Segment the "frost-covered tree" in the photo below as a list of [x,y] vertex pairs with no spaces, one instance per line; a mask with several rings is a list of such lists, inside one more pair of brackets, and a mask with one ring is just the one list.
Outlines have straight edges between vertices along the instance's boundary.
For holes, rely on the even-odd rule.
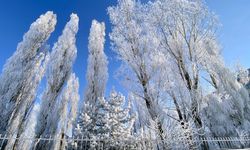
[[250,79],[249,78],[250,74],[249,76],[249,70],[245,69],[241,67],[239,67],[237,71],[237,78],[238,82],[243,83],[241,84],[246,85],[249,81]]
[[[192,1],[186,0],[182,1],[164,0],[158,0],[153,4],[152,9],[152,24],[156,24],[155,29],[156,32],[159,33],[159,39],[161,42],[163,53],[168,57],[167,61],[172,64],[171,68],[181,77],[182,84],[186,87],[190,94],[191,107],[190,110],[193,109],[193,113],[195,121],[199,125],[200,120],[196,110],[197,108],[198,100],[194,98],[198,95],[194,95],[199,87],[199,78],[201,70],[203,66],[201,60],[206,60],[206,58],[211,57],[206,47],[206,43],[208,43],[216,37],[214,37],[215,27],[215,20],[214,16],[210,13],[204,4],[200,1]],[[206,64],[209,65],[208,60]]]
[[108,107],[107,111],[109,115],[108,117],[109,137],[112,141],[108,144],[112,147],[117,148],[122,147],[126,147],[128,148],[133,146],[132,142],[129,141],[133,139],[133,131],[134,123],[135,119],[136,119],[134,115],[131,115],[131,103],[129,100],[127,106],[125,104],[125,98],[121,93],[117,93],[117,92],[113,90],[110,94],[108,101]]
[[[44,70],[46,66],[47,58],[47,48],[48,47],[44,46],[52,31],[53,33],[56,22],[56,15],[52,12],[48,12],[45,14],[40,16],[35,22],[31,24],[29,31],[23,36],[23,41],[18,44],[17,49],[13,55],[9,58],[4,66],[2,73],[0,77],[0,110],[1,108],[0,117],[0,132],[5,133],[9,135],[15,136],[19,136],[23,131],[27,117],[34,103],[37,88],[44,74]],[[14,145],[15,140],[8,140],[8,148],[6,149],[11,149]]]
[[[84,135],[85,138],[94,138],[93,129],[94,125],[98,120],[98,115],[101,115],[97,113],[105,104],[99,97],[103,97],[104,95],[107,79],[108,81],[108,69],[107,67],[108,63],[107,58],[104,52],[105,32],[105,25],[104,23],[100,23],[93,19],[90,31],[89,39],[89,43],[88,47],[89,51],[87,71],[87,76],[86,74],[87,81],[87,85],[86,90],[84,94],[84,104],[80,111],[81,111],[78,122],[81,122],[81,128],[84,128],[84,134],[80,134],[80,135]],[[77,130],[79,131],[80,126],[78,124]],[[79,133],[75,135],[79,135]],[[91,116],[91,121],[90,119]]]
[[[52,121],[53,115],[54,117],[53,110],[57,108],[56,103],[58,98],[61,92],[71,73],[73,64],[76,57],[77,49],[75,44],[76,40],[75,36],[78,30],[78,25],[79,19],[76,14],[71,14],[70,21],[66,25],[61,36],[59,38],[57,42],[53,46],[50,60],[47,72],[47,85],[42,97],[41,108],[38,117],[38,122],[36,128],[36,137],[43,136],[47,134],[52,134],[56,132],[51,130],[50,127],[56,126],[57,122]],[[42,148],[42,144],[39,144],[39,148]]]
[[[203,1],[199,0],[184,0],[180,1],[172,0],[159,0],[144,4],[131,0],[128,1],[120,0],[117,6],[109,8],[110,19],[113,26],[111,36],[114,48],[118,55],[124,63],[123,71],[125,70],[127,74],[126,78],[129,82],[129,86],[133,88],[133,94],[145,100],[145,105],[149,112],[149,115],[156,124],[157,133],[162,140],[167,136],[164,132],[163,123],[161,116],[166,116],[163,118],[173,119],[178,122],[184,131],[191,128],[198,134],[194,135],[187,133],[186,138],[191,139],[196,138],[196,136],[203,136],[205,132],[205,126],[201,116],[201,110],[206,103],[204,101],[204,95],[208,94],[207,85],[211,85],[212,90],[222,89],[221,92],[226,91],[235,97],[237,95],[241,97],[241,102],[234,101],[236,109],[240,108],[242,102],[247,100],[244,90],[236,85],[234,79],[223,79],[222,76],[229,75],[220,54],[220,47],[216,38],[216,31],[218,26],[217,17],[208,9]],[[168,103],[167,105],[174,106],[176,112],[172,114],[156,111],[162,109],[158,106],[163,102]],[[208,148],[207,142],[203,142],[203,148]],[[189,148],[193,149],[197,146],[191,144]],[[162,101],[163,97],[165,97],[166,101]],[[155,80],[156,76],[159,81]]]
[[65,141],[65,137],[68,136],[72,136],[73,123],[75,122],[77,112],[78,108],[79,94],[78,95],[79,83],[78,79],[73,72],[67,82],[67,84],[62,93],[59,99],[57,107],[54,111],[55,115],[53,118],[54,124],[57,126],[51,127],[49,128],[51,129],[56,128],[56,133],[54,137],[55,138],[61,139],[61,141],[59,140],[54,142],[52,148],[56,150],[58,149],[62,150],[66,148],[67,144]]
[[104,52],[105,32],[105,25],[104,23],[100,23],[93,19],[90,31],[89,39],[89,43],[88,47],[89,51],[88,61],[87,74],[86,76],[87,80],[87,85],[86,90],[84,96],[84,101],[90,105],[94,106],[98,98],[99,97],[103,97],[104,95],[106,83],[108,79],[108,69],[107,67],[108,63],[107,58]]
[[[26,91],[27,93],[30,92],[30,97],[28,96],[27,95],[26,100],[31,100],[29,101],[24,101],[24,102],[19,104],[20,106],[20,108],[16,111],[17,115],[16,115],[15,119],[8,124],[7,132],[11,135],[13,136],[22,137],[22,136],[27,128],[29,128],[29,119],[34,106],[35,102],[36,91],[39,84],[41,80],[44,75],[49,57],[49,55],[47,55],[43,63],[42,60],[44,56],[41,56],[40,61],[33,65],[37,65],[37,70],[35,73],[34,71],[35,75],[30,81],[30,82],[33,86],[30,87],[29,91]],[[6,149],[10,149],[14,146],[17,150],[18,148],[22,149],[23,148],[19,146],[27,146],[25,145],[20,145],[21,143],[21,141],[12,139],[8,141]],[[15,140],[15,144],[14,142]]]
[[236,73],[237,73],[237,81],[244,85],[247,90],[248,90],[250,96],[250,69],[246,69],[242,67],[238,66],[238,69]]
[[83,141],[77,142],[76,140],[76,147],[78,147],[78,145],[83,145],[86,147],[90,148],[94,148],[95,147],[97,143],[96,144],[95,140],[99,140],[103,138],[107,138],[109,137],[108,132],[108,125],[107,127],[108,119],[108,115],[106,112],[107,105],[108,105],[104,98],[102,97],[103,98],[98,98],[95,105],[95,111],[92,110],[93,106],[86,102],[84,102],[83,109],[84,111],[79,114],[77,121],[76,127],[74,131],[74,135],[79,138],[84,139],[88,139],[92,140],[91,143],[84,143]]
[[[148,7],[145,5],[141,5],[141,3],[134,0],[119,0],[117,6],[109,7],[108,11],[112,25],[112,31],[110,35],[112,42],[113,46],[113,50],[118,54],[119,59],[121,59],[123,63],[120,70],[121,74],[124,78],[125,83],[131,92],[139,97],[138,100],[143,101],[139,103],[144,103],[147,114],[151,120],[157,124],[155,132],[162,142],[164,139],[164,132],[159,104],[159,97],[156,96],[160,89],[155,88],[157,83],[157,79],[162,79],[156,77],[161,69],[162,64],[163,60],[162,53],[157,50],[159,44],[155,34],[152,32],[152,27],[148,23],[147,19],[148,11]],[[151,126],[149,122],[146,126]]]
[[33,141],[34,142],[33,138],[35,137],[35,129],[37,121],[37,117],[39,110],[40,109],[39,104],[35,104],[26,122],[24,131],[22,133],[20,136],[20,138],[17,143],[16,148],[17,149],[24,149],[28,150],[31,149],[32,145]]
[[131,103],[129,100],[126,108],[124,108],[125,104],[125,98],[122,94],[115,92],[117,91],[112,91],[110,94],[108,102],[109,105],[107,110],[109,115],[109,124],[108,122],[110,129],[110,137],[114,139],[126,140],[127,139],[131,137],[131,132],[134,124],[135,116],[130,116],[131,107]]
[[[133,136],[132,134],[134,125],[135,117],[131,115],[131,110],[130,101],[125,107],[125,98],[122,94],[115,92],[117,91],[112,91],[107,101],[105,98],[98,98],[96,105],[96,113],[83,112],[79,118],[77,126],[75,131],[76,131],[75,135],[84,138],[100,141],[105,145],[118,147],[123,146],[127,140],[131,140]],[[95,147],[96,145],[98,148],[98,143],[93,143],[89,146]],[[89,110],[85,107],[90,107],[88,104],[84,104],[85,108],[84,110]],[[111,141],[105,141],[108,137]]]
[[[102,135],[107,133],[107,129],[104,129],[105,124],[107,124],[107,114],[105,114],[106,110],[108,106],[106,105],[108,105],[105,99],[102,97],[103,98],[98,98],[95,105],[96,111],[94,111],[90,108],[92,108],[92,105],[87,104],[89,103],[84,103],[83,107],[84,111],[82,113],[81,112],[77,121],[77,127],[76,125],[75,135],[78,136],[91,139],[98,135],[99,137],[103,137],[104,136]],[[100,124],[98,125],[95,124]]]
[[[203,1],[197,0],[198,1],[185,0],[181,1],[169,0],[159,0],[151,4],[151,12],[149,16],[151,25],[155,27],[155,32],[158,33],[158,39],[160,40],[161,50],[167,58],[166,65],[167,65],[166,70],[172,73],[165,74],[166,90],[173,102],[177,116],[171,116],[179,121],[181,125],[187,124],[187,122],[193,121],[195,125],[192,130],[197,131],[197,135],[187,135],[187,139],[191,136],[194,138],[200,134],[211,136],[206,126],[209,121],[209,127],[214,135],[218,136],[218,130],[215,131],[216,127],[225,127],[228,131],[228,136],[235,131],[240,128],[242,129],[248,126],[247,115],[249,111],[249,104],[248,106],[249,97],[245,89],[237,82],[235,77],[224,64],[220,52],[221,49],[216,38],[216,32],[218,25],[216,17],[206,6]],[[210,119],[206,120],[202,113],[203,109],[205,110]],[[204,148],[208,148],[207,143],[203,142],[202,147]],[[221,112],[217,119],[213,119],[218,112],[217,111]],[[223,121],[216,123],[220,119],[224,120]],[[224,123],[228,122],[228,126]],[[182,127],[185,131],[185,126]],[[190,145],[190,150],[193,145]],[[210,94],[212,90],[214,93]],[[210,90],[207,90],[209,86]]]
[[[0,126],[1,132],[6,132],[6,126],[9,120],[11,120],[14,114],[12,115],[13,111],[19,106],[20,101],[23,101],[22,94],[28,94],[22,92],[31,86],[29,81],[33,79],[38,65],[40,61],[44,60],[42,58],[44,54],[42,46],[43,46],[53,31],[56,23],[56,16],[52,12],[48,12],[45,14],[40,16],[40,18],[35,21],[30,27],[29,31],[23,36],[23,41],[19,43],[16,51],[8,60],[4,66],[1,76],[1,86],[0,90],[1,94],[1,117]],[[31,93],[29,90],[29,94]]]
[[[151,4],[150,23],[155,27],[155,31],[158,35],[158,40],[160,40],[161,50],[165,55],[167,59],[166,65],[169,66],[167,70],[172,73],[166,75],[166,91],[172,100],[177,113],[178,114],[177,119],[183,125],[192,120],[194,121],[196,130],[202,129],[204,127],[200,113],[202,102],[204,89],[204,84],[202,79],[202,75],[206,74],[209,78],[205,81],[209,81],[215,88],[216,86],[214,77],[215,69],[213,67],[215,63],[219,64],[221,63],[220,52],[216,38],[217,20],[213,13],[207,8],[203,1],[199,0],[194,1],[188,0],[179,1],[171,0],[158,0]],[[204,130],[201,130],[200,134],[204,134]],[[202,146],[207,147],[206,142]],[[191,144],[190,147],[194,147]]]
[[[210,131],[210,135],[218,137],[226,137],[231,136],[236,137],[240,137],[241,133],[245,132],[246,136],[250,134],[248,130],[250,124],[249,115],[250,111],[249,98],[249,94],[243,85],[238,82],[236,77],[230,70],[226,68],[221,66],[217,66],[216,79],[218,88],[212,93],[207,95],[205,99],[207,103],[203,109],[204,116],[203,116]],[[244,146],[248,146],[240,143],[235,143],[235,146],[239,147]]]

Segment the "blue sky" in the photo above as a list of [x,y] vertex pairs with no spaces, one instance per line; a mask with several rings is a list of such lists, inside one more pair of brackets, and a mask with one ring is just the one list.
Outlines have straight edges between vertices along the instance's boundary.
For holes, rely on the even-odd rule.
[[219,39],[222,47],[224,59],[227,65],[233,68],[235,63],[239,63],[243,66],[249,68],[250,66],[250,1],[248,0],[206,0],[209,8],[217,14],[222,25],[222,26],[219,31]]
[[[5,62],[13,53],[16,49],[17,43],[21,41],[23,35],[28,29],[31,23],[35,20],[42,14],[49,10],[50,10],[57,14],[57,22],[56,29],[49,40],[51,47],[61,33],[64,26],[69,19],[69,17],[72,12],[77,13],[80,19],[79,30],[77,37],[77,41],[78,55],[74,67],[74,71],[80,79],[80,93],[82,96],[86,83],[85,76],[87,65],[88,48],[87,50],[89,29],[91,24],[92,19],[105,22],[107,35],[106,38],[105,51],[109,58],[109,71],[108,92],[114,85],[120,92],[125,92],[114,77],[114,73],[119,66],[119,62],[116,60],[115,55],[110,49],[110,42],[108,36],[108,32],[110,32],[110,25],[107,13],[107,7],[116,4],[116,0],[0,0],[0,67],[1,71]],[[208,7],[218,15],[222,26],[219,31],[219,39],[223,48],[223,55],[227,65],[233,67],[235,63],[239,62],[245,67],[250,67],[250,4],[250,0],[207,0]]]

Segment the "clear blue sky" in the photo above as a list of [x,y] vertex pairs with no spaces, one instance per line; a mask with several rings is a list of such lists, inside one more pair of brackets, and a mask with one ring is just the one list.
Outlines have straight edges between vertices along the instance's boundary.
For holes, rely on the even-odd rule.
[[250,68],[250,1],[248,0],[206,0],[209,8],[217,14],[222,25],[219,32],[219,39],[223,49],[222,50],[225,62],[230,66],[234,68],[234,64],[239,62],[241,64],[245,67]]
[[[110,32],[110,25],[107,13],[107,7],[116,3],[116,0],[0,0],[0,68],[1,70],[7,58],[11,56],[16,49],[17,43],[21,41],[23,35],[28,29],[31,23],[42,14],[51,9],[56,14],[58,19],[56,29],[53,33],[49,41],[49,45],[53,46],[53,44],[61,33],[65,23],[69,20],[69,16],[72,12],[77,13],[80,19],[79,31],[77,37],[78,56],[74,66],[74,71],[80,79],[80,94],[82,95],[86,85],[85,76],[87,65],[87,57],[88,52],[87,47],[89,30],[92,19],[96,19],[99,21],[104,21],[106,24],[106,30],[107,34],[106,38],[105,51],[109,58],[109,74],[108,91],[114,85],[119,91],[124,92],[116,79],[114,79],[114,74],[120,63],[116,60],[115,55],[110,49],[110,43],[108,36],[108,32]],[[223,25],[219,32],[219,37],[223,50],[223,54],[226,64],[233,66],[236,62],[240,62],[244,67],[250,67],[250,4],[250,0],[207,0],[208,7],[216,13],[219,17],[220,21]]]

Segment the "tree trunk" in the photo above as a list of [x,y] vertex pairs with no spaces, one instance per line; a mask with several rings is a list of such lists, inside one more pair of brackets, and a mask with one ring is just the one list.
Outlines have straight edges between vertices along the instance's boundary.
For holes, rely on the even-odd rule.
[[164,132],[161,121],[159,121],[156,113],[154,107],[153,109],[152,101],[148,93],[148,89],[146,85],[147,82],[145,82],[145,79],[142,83],[144,95],[144,99],[146,103],[146,106],[149,112],[151,119],[156,123],[157,127],[157,132],[160,138],[161,142],[163,148],[165,149],[164,138]]

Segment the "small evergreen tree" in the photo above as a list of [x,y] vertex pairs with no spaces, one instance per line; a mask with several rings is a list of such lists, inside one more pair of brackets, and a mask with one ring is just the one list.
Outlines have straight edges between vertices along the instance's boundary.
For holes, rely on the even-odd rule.
[[[124,142],[132,137],[132,130],[134,123],[135,117],[130,115],[131,106],[129,101],[127,107],[125,105],[125,98],[122,94],[115,92],[117,91],[112,91],[107,101],[104,97],[98,98],[96,105],[96,112],[91,111],[91,106],[87,103],[85,103],[84,108],[85,112],[80,115],[77,126],[75,131],[76,131],[75,135],[81,138],[86,139],[91,139],[93,142],[86,146],[90,147],[88,148],[93,148],[97,147],[101,142],[105,146],[124,146]],[[105,141],[108,137],[109,142]]]
[[117,91],[112,91],[109,98],[108,105],[108,109],[107,109],[109,116],[109,120],[110,134],[111,138],[116,139],[120,139],[125,140],[131,137],[131,133],[133,126],[135,118],[135,117],[130,115],[131,106],[131,102],[129,100],[126,108],[125,105],[125,98],[122,94],[115,92]]
[[131,103],[129,100],[126,108],[125,103],[125,97],[120,93],[115,92],[117,91],[112,91],[109,98],[108,103],[108,110],[107,108],[108,116],[108,117],[109,138],[111,138],[111,143],[109,143],[109,145],[115,148],[124,147],[126,146],[127,148],[133,146],[133,144],[129,142],[132,138],[132,133],[134,125],[135,117],[135,116],[130,114],[131,112]]

